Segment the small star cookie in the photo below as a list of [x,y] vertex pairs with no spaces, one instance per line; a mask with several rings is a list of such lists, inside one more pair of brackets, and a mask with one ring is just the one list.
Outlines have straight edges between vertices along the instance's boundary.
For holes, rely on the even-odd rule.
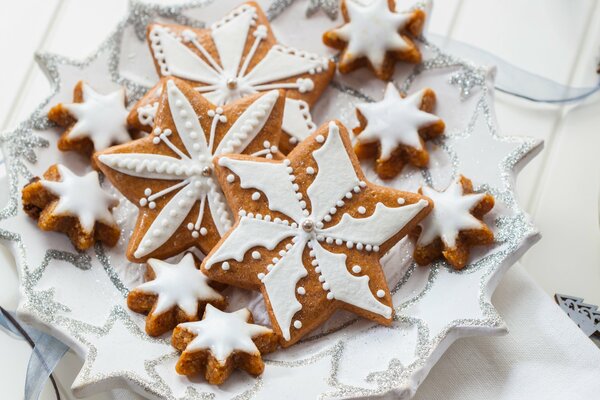
[[[310,108],[325,90],[335,71],[335,64],[325,57],[278,44],[267,18],[258,4],[254,2],[248,2],[239,6],[226,16],[205,29],[200,29],[179,25],[150,24],[148,28],[147,39],[158,74],[162,77],[172,76],[183,79],[217,106],[223,106],[244,97],[276,89],[284,89],[286,98],[282,129],[285,134],[280,145],[282,152],[287,152],[316,129],[310,114]],[[133,126],[150,131],[159,92],[155,87],[135,105],[129,117],[129,123]]]
[[290,346],[329,318],[337,309],[342,308],[387,326],[392,322],[392,300],[379,259],[415,226],[432,208],[430,201],[422,196],[372,184],[367,181],[353,152],[346,129],[338,121],[324,125],[299,145],[282,161],[267,160],[243,155],[224,155],[215,160],[216,176],[222,183],[226,198],[237,218],[233,227],[204,259],[202,269],[212,280],[235,286],[262,291],[274,329],[281,337],[283,347]]
[[263,372],[265,366],[260,355],[274,351],[277,346],[277,337],[272,330],[260,325],[253,324],[252,314],[245,308],[232,313],[223,312],[209,304],[201,321],[179,324],[173,332],[172,345],[182,353],[176,365],[176,371],[183,375],[191,375],[202,374],[210,384],[223,384],[235,368],[242,369],[253,375],[258,376]]
[[259,93],[221,107],[213,105],[184,81],[174,78],[164,78],[153,133],[147,137],[97,153],[94,157],[99,168],[119,191],[139,208],[139,216],[127,250],[127,257],[133,262],[141,262],[151,258],[164,259],[182,252],[194,245],[206,254],[231,227],[233,218],[225,202],[219,182],[213,176],[213,158],[221,154],[234,153],[244,153],[272,158],[277,152],[285,97],[277,90]]
[[96,151],[102,151],[113,145],[125,143],[132,139],[127,127],[127,117],[129,112],[126,108],[126,96],[123,88],[105,95],[97,92],[85,82],[79,80],[74,90],[74,102],[70,104],[61,103],[51,108],[47,115],[49,119],[65,129],[58,142],[58,148],[63,151],[76,151],[88,157]]
[[484,215],[494,207],[494,198],[489,194],[485,193],[477,194],[473,193],[472,182],[467,178],[461,177],[452,183],[445,191],[440,192],[428,187],[423,187],[418,191],[433,200],[434,208],[428,217],[422,221],[412,234],[417,240],[414,256],[415,261],[421,265],[427,265],[437,258],[444,257],[455,269],[462,270],[468,261],[470,247],[477,245],[488,245],[494,242],[494,234],[482,220]]
[[356,113],[359,121],[359,126],[353,130],[357,140],[355,151],[359,159],[365,159],[376,158],[375,170],[382,179],[390,179],[396,176],[404,167],[408,163],[417,167],[426,167],[429,161],[429,155],[425,147],[424,140],[434,138],[443,134],[446,125],[441,119],[431,113],[435,106],[436,100],[435,93],[430,89],[424,89],[405,98],[401,96],[393,83],[388,83],[383,100],[373,103],[364,103],[357,105]]
[[416,9],[409,12],[396,12],[396,0],[371,0],[367,4],[353,0],[342,0],[341,8],[345,24],[340,27],[326,32],[323,36],[323,40],[326,45],[342,51],[338,67],[339,71],[345,74],[365,66],[369,67],[379,79],[390,80],[394,72],[394,65],[397,60],[415,64],[421,62],[421,52],[412,39],[421,35],[425,19],[425,14],[422,10]]
[[191,253],[187,253],[178,263],[172,264],[156,259],[148,259],[148,281],[130,291],[127,300],[128,307],[135,312],[147,314],[145,330],[151,336],[159,336],[172,329],[179,323],[197,321],[203,313],[207,303],[221,309],[225,308],[227,303],[224,297],[210,286],[210,280],[198,269],[199,263]]
[[23,210],[31,217],[38,220],[38,225],[42,230],[55,231],[66,233],[75,247],[79,250],[89,249],[96,241],[100,241],[109,246],[115,246],[120,235],[120,230],[115,221],[111,211],[118,204],[118,200],[107,193],[101,188],[97,171],[93,171],[83,176],[76,175],[65,166],[58,164],[50,167],[44,174],[44,179],[35,178],[23,188],[22,193]]

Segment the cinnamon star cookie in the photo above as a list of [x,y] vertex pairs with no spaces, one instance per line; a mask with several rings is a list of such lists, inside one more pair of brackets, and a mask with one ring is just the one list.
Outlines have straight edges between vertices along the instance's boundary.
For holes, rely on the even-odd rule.
[[353,130],[357,139],[355,151],[359,159],[365,159],[376,158],[375,170],[382,179],[389,179],[395,177],[407,163],[417,167],[427,167],[429,160],[429,154],[425,147],[424,141],[435,138],[443,134],[446,125],[441,119],[431,113],[435,107],[436,101],[435,93],[430,89],[424,89],[405,98],[401,96],[393,83],[388,83],[383,100],[373,103],[364,103],[357,105],[356,113],[359,121],[359,126]]
[[31,217],[38,220],[38,225],[42,230],[55,231],[66,233],[75,247],[79,250],[85,250],[89,248],[97,241],[101,241],[109,246],[114,246],[120,235],[120,230],[115,221],[111,211],[119,203],[117,199],[107,193],[101,188],[97,171],[93,171],[83,176],[76,175],[65,166],[58,164],[50,167],[44,174],[43,179],[35,178],[22,189],[22,201],[24,211]]
[[444,191],[440,192],[428,187],[422,187],[419,192],[431,198],[435,205],[430,215],[419,224],[411,235],[418,238],[414,253],[414,260],[421,265],[427,265],[439,257],[443,257],[456,269],[463,269],[468,260],[471,247],[477,245],[488,245],[494,242],[494,234],[482,220],[484,215],[494,207],[494,198],[488,193],[473,193],[472,182],[463,176],[456,180]]
[[368,183],[353,152],[345,127],[338,122],[331,122],[324,125],[292,151],[284,161],[267,160],[243,155],[224,155],[215,160],[216,173],[230,206],[237,215],[235,224],[203,261],[202,270],[213,280],[239,287],[260,290],[264,296],[274,329],[282,337],[282,346],[290,346],[330,317],[339,307],[385,325],[392,323],[392,300],[379,259],[431,211],[432,203],[422,196]]
[[344,74],[365,66],[369,67],[379,79],[388,80],[393,76],[395,61],[402,61],[415,64],[421,62],[421,52],[412,39],[422,34],[426,14],[421,10],[417,9],[407,12],[396,12],[396,0],[372,0],[365,2],[353,0],[342,0],[341,9],[345,24],[338,28],[326,32],[323,36],[324,44],[342,51],[338,67],[339,71]]
[[148,281],[130,291],[127,298],[128,307],[135,312],[147,314],[145,330],[151,336],[159,336],[175,327],[178,323],[197,321],[203,313],[207,304],[211,304],[216,307],[222,309],[226,306],[226,299],[209,285],[209,279],[198,269],[199,263],[192,253],[187,253],[178,263],[172,264],[156,259],[148,260]]
[[126,108],[126,96],[123,88],[107,94],[100,94],[83,81],[79,81],[74,90],[74,102],[70,104],[59,104],[50,109],[48,113],[48,118],[55,123],[65,129],[58,142],[58,148],[63,151],[76,151],[90,158],[94,151],[102,151],[113,145],[125,143],[132,139],[127,128],[127,117],[129,112]]
[[241,309],[235,312],[229,313],[221,311],[209,304],[201,321],[184,323],[177,326],[173,333],[172,344],[182,353],[176,365],[176,370],[179,374],[186,375],[202,374],[210,384],[223,384],[235,368],[240,368],[255,376],[260,375],[264,369],[264,363],[260,355],[274,351],[277,346],[277,338],[271,329],[253,323],[252,314],[246,309]]
[[[261,92],[284,88],[286,97],[282,128],[285,134],[280,146],[285,154],[296,144],[317,129],[310,116],[310,107],[315,103],[327,86],[335,70],[333,62],[324,57],[278,44],[265,15],[257,3],[247,2],[234,9],[230,14],[206,29],[199,29],[178,25],[151,24],[148,28],[147,38],[158,74],[163,77],[172,76],[183,79],[214,104],[222,106],[241,98]],[[150,131],[152,126],[160,89],[155,87],[134,106],[128,122],[133,126]]]
[[219,182],[214,178],[212,160],[218,155],[232,153],[245,153],[260,156],[272,157],[278,146],[285,98],[280,91],[274,90],[253,95],[221,107],[212,104],[185,82],[174,78],[164,78],[153,133],[147,137],[95,154],[98,166],[117,189],[140,209],[139,216],[127,250],[127,257],[133,262],[141,262],[151,258],[163,259],[178,254],[194,245],[206,254],[232,226],[233,218],[223,198]]

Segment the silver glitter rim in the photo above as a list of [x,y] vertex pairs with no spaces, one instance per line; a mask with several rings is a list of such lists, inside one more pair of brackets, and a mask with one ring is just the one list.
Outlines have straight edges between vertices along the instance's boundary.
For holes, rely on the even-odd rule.
[[[408,91],[417,76],[427,70],[443,68],[460,68],[447,83],[457,86],[463,99],[480,92],[480,97],[473,120],[479,115],[483,115],[493,138],[518,142],[520,146],[503,160],[501,167],[504,188],[480,186],[477,191],[489,191],[515,214],[497,221],[498,243],[503,245],[503,249],[487,256],[459,272],[452,271],[442,262],[433,265],[424,289],[416,296],[397,306],[396,322],[417,326],[418,336],[416,351],[417,360],[404,367],[399,360],[392,360],[385,371],[371,373],[367,379],[378,386],[374,389],[344,385],[338,379],[338,369],[347,338],[342,338],[333,345],[306,359],[291,361],[266,360],[267,364],[293,368],[311,364],[325,357],[332,357],[332,366],[328,382],[333,390],[322,394],[322,398],[357,398],[380,395],[392,392],[397,394],[410,392],[415,385],[415,371],[424,367],[430,357],[438,357],[454,339],[453,331],[474,328],[496,332],[504,330],[503,322],[489,301],[495,286],[508,267],[537,239],[538,235],[529,218],[519,207],[514,196],[514,170],[537,153],[541,143],[528,139],[498,136],[490,102],[491,91],[486,85],[486,70],[444,53],[422,39],[422,45],[432,50],[435,56],[418,65],[407,79],[396,84],[402,92]],[[14,131],[2,134],[0,144],[5,152],[10,189],[10,201],[0,212],[0,221],[15,216],[19,205],[19,177],[29,179],[32,175],[26,164],[37,162],[36,149],[48,147],[48,142],[34,134],[34,130],[42,130],[51,126],[43,111],[60,87],[61,78],[57,66],[68,65],[84,68],[103,54],[108,54],[110,75],[113,81],[126,87],[131,101],[138,99],[148,88],[119,76],[119,54],[125,28],[133,26],[137,36],[142,38],[146,23],[158,16],[201,27],[203,22],[189,19],[181,13],[186,10],[210,4],[212,0],[206,0],[165,7],[132,1],[127,15],[93,55],[82,62],[51,54],[37,54],[36,59],[52,85],[51,95],[36,108],[29,118],[19,124]],[[56,260],[66,261],[83,270],[91,268],[91,257],[84,253],[48,250],[40,266],[32,270],[26,263],[20,263],[22,297],[19,309],[24,315],[54,332],[53,326],[64,327],[72,336],[62,338],[69,343],[77,343],[84,346],[86,364],[77,379],[77,388],[90,388],[109,379],[117,377],[125,383],[133,383],[136,390],[145,395],[160,398],[174,399],[171,389],[153,368],[175,354],[167,354],[155,360],[146,360],[146,371],[156,381],[150,382],[130,373],[121,373],[117,376],[89,376],[95,358],[93,345],[85,338],[88,334],[105,336],[118,318],[132,333],[144,340],[149,339],[131,320],[126,311],[120,305],[114,308],[104,326],[99,327],[58,315],[69,308],[55,300],[53,289],[39,291],[35,289],[49,262]],[[453,273],[465,274],[485,269],[480,281],[479,304],[484,314],[484,319],[455,320],[432,339],[427,326],[421,319],[402,315],[402,311],[427,293],[441,268]],[[94,253],[115,287],[124,297],[127,293],[127,288],[110,262],[101,245],[97,245]],[[19,235],[0,228],[0,239],[14,242],[18,259],[25,260],[26,249]],[[374,101],[358,90],[336,81],[331,84],[333,88],[364,101]],[[273,19],[287,8],[294,0],[277,0],[272,3],[269,16]],[[251,389],[235,397],[240,400],[253,398],[264,382],[259,378]],[[189,387],[185,399],[207,399],[215,397],[209,393],[200,393]],[[445,149],[453,158],[454,176],[458,173],[456,156],[447,145]],[[414,264],[393,291],[399,290],[415,268]],[[474,127],[472,122],[461,135],[468,137]],[[431,178],[424,172],[426,181],[431,183]],[[311,0],[311,5],[325,0]],[[439,144],[444,148],[444,140],[439,140]]]

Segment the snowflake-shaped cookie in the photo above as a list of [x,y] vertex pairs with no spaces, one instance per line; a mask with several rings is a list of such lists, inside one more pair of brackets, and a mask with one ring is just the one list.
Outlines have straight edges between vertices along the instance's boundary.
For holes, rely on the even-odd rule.
[[392,300],[378,259],[408,232],[428,213],[432,206],[428,200],[421,196],[367,183],[352,149],[346,130],[340,123],[332,122],[323,126],[290,153],[285,161],[272,161],[246,156],[227,155],[217,159],[217,176],[221,181],[230,206],[239,215],[233,228],[203,261],[202,268],[210,278],[228,284],[262,291],[274,328],[283,338],[282,346],[291,345],[327,319],[338,308],[344,308],[385,325],[392,322]]
[[421,61],[421,52],[411,38],[418,37],[422,31],[426,13],[418,9],[408,12],[396,12],[395,0],[372,0],[366,4],[353,0],[342,0],[341,8],[345,24],[338,28],[325,32],[322,39],[326,45],[342,51],[338,67],[340,73],[347,73],[364,66],[368,66],[380,80],[389,80],[393,74],[395,61],[402,61],[416,64]]
[[394,178],[407,163],[419,167],[427,167],[429,160],[429,155],[424,143],[424,139],[431,139],[439,136],[444,133],[445,125],[440,118],[432,114],[436,101],[435,93],[430,89],[424,89],[405,98],[401,96],[393,83],[388,83],[383,100],[373,103],[366,103],[358,104],[356,111],[360,125],[353,130],[358,139],[354,150],[360,159],[376,158],[375,169],[379,176],[384,179]]
[[248,309],[242,309],[231,313],[223,312],[209,304],[201,321],[184,323],[177,326],[173,333],[172,342],[174,347],[183,352],[176,366],[177,372],[184,375],[203,374],[210,384],[222,384],[230,375],[234,368],[240,368],[255,376],[260,375],[264,369],[264,363],[260,355],[274,351],[277,346],[277,338],[271,329],[253,323],[252,315]]
[[[283,122],[283,131],[288,134],[281,144],[282,150],[286,152],[316,129],[311,119],[309,107],[316,102],[332,77],[335,69],[333,62],[324,57],[277,44],[267,19],[258,4],[250,2],[240,6],[208,29],[195,29],[186,26],[153,24],[148,27],[148,40],[159,76],[174,76],[185,80],[214,104],[221,106],[246,96],[275,89],[286,89],[286,101]],[[142,128],[152,122],[153,105],[156,100],[156,90],[151,90],[133,109],[128,121]]]
[[142,261],[152,258],[163,259],[195,246],[206,254],[232,226],[232,217],[224,201],[219,183],[213,178],[212,161],[216,155],[232,153],[244,153],[270,157],[277,151],[284,103],[284,96],[277,90],[257,94],[222,107],[213,105],[186,83],[175,78],[166,78],[162,80],[163,88],[154,130],[150,136],[124,145],[115,147],[95,155],[98,165],[117,189],[140,209],[137,225],[129,244],[127,255],[132,261]]
[[41,229],[66,233],[75,247],[79,250],[89,249],[96,241],[101,241],[110,246],[114,246],[120,235],[120,230],[115,221],[111,211],[118,204],[118,200],[107,193],[101,188],[97,171],[93,171],[83,176],[76,175],[65,166],[58,164],[50,167],[44,174],[44,179],[35,178],[23,188],[22,195],[23,209],[30,216],[38,221],[38,225]]
[[216,307],[221,309],[226,306],[226,299],[209,285],[209,279],[197,268],[195,256],[188,252],[178,263],[172,264],[156,259],[148,259],[148,273],[150,280],[130,291],[127,300],[129,308],[137,312],[147,314],[145,331],[152,336],[159,336],[175,327],[179,323],[194,321],[198,320],[203,313],[207,304],[211,304]]
[[127,117],[129,112],[126,108],[126,96],[123,88],[107,94],[101,94],[97,92],[85,82],[79,80],[74,90],[74,102],[70,104],[59,104],[50,109],[47,115],[49,119],[65,129],[60,138],[58,144],[59,149],[65,151],[73,150],[90,157],[96,151],[102,151],[113,145],[124,143],[130,141],[131,137],[127,128]]
[[427,218],[423,220],[415,230],[414,235],[418,237],[414,253],[414,258],[420,265],[427,265],[439,257],[443,257],[456,269],[463,269],[469,259],[470,247],[477,245],[488,245],[493,243],[494,239],[493,231],[482,221],[484,215],[494,207],[494,199],[490,194],[484,193],[473,194],[472,182],[461,175],[457,180],[453,181],[445,191],[439,192],[429,187],[423,187],[418,191],[433,200],[435,205],[433,210]]

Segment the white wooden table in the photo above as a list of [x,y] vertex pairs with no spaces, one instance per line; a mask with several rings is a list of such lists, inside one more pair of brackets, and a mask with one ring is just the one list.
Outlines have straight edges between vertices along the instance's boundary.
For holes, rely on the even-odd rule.
[[[522,173],[518,183],[518,190],[522,204],[532,215],[543,235],[543,239],[523,257],[522,263],[535,280],[550,296],[557,292],[579,296],[594,304],[600,304],[600,238],[598,201],[600,181],[600,115],[597,96],[576,108],[535,104],[498,93],[497,111],[503,135],[528,135],[545,140],[545,150]],[[590,86],[596,84],[598,77],[595,72],[600,53],[600,3],[591,0],[437,0],[430,24],[431,31],[478,46],[498,55],[518,66],[565,84]],[[82,59],[96,47],[112,29],[127,9],[127,0],[15,0],[4,2],[0,20],[0,51],[3,63],[0,72],[0,128],[4,131],[15,126],[48,93],[48,85],[32,59],[35,51],[47,51]],[[30,351],[25,343],[0,334],[0,386],[6,399],[21,399],[25,371]],[[17,278],[10,257],[4,249],[0,250],[0,287],[0,305],[14,310],[17,300]],[[58,367],[57,374],[64,398],[73,398],[67,389],[80,364],[74,355],[68,355]],[[53,399],[52,392],[46,388],[43,399]]]

